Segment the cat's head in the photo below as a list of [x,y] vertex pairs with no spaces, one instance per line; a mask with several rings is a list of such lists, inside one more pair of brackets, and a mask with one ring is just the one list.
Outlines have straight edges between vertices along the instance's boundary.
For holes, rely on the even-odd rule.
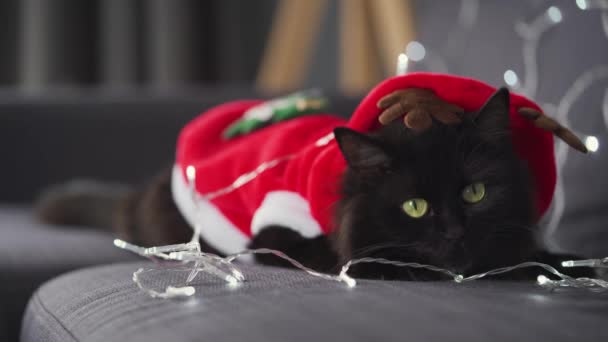
[[[431,264],[464,273],[517,263],[529,256],[535,246],[533,230],[535,218],[529,172],[514,152],[511,140],[509,120],[509,92],[503,88],[494,94],[478,112],[465,114],[463,123],[447,126],[436,121],[431,128],[423,132],[415,132],[406,128],[399,120],[367,135],[344,128],[335,129],[335,136],[348,165],[342,184],[343,193],[336,215],[336,247],[342,260],[368,256]],[[412,276],[411,270],[368,265],[359,267],[358,276],[399,278]],[[414,273],[414,278],[426,278],[425,272]]]

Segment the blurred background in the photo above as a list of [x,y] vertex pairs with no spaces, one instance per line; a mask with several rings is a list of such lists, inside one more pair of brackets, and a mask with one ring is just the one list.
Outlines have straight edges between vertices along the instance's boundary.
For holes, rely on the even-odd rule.
[[151,86],[164,88],[194,84],[224,82],[246,82],[254,79],[270,26],[277,1],[258,1],[134,0],[8,0],[0,2],[0,17],[4,27],[0,36],[1,47],[0,82],[4,87],[15,87],[26,90],[42,90],[54,87],[96,87],[111,88]]
[[[169,90],[202,85],[228,84],[255,85],[260,89],[279,92],[311,86],[335,89],[352,94],[363,93],[383,78],[394,73],[397,56],[409,46],[411,70],[428,70],[473,76],[497,86],[504,83],[504,71],[511,70],[510,76],[531,77],[524,68],[524,41],[534,40],[536,78],[533,95],[555,102],[563,93],[563,87],[571,83],[584,67],[606,62],[606,0],[519,0],[508,5],[499,0],[432,0],[307,0],[208,0],[5,0],[0,3],[0,18],[3,28],[0,32],[0,87],[41,94],[61,88],[95,88],[106,91],[124,91],[131,89]],[[546,11],[551,7],[555,25],[540,28],[539,37],[531,37],[525,28],[539,18],[552,18]],[[412,40],[421,43],[408,46]]]

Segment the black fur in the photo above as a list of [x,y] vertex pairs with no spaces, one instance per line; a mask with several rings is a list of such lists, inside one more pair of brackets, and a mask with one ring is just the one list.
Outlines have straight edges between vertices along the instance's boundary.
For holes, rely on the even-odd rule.
[[[508,115],[508,91],[498,91],[478,113],[468,113],[464,118],[471,118],[458,125],[444,125],[436,121],[430,130],[419,133],[408,130],[401,122],[396,122],[367,137],[344,129],[336,130],[336,136],[350,166],[344,178],[343,196],[337,216],[339,228],[338,249],[343,261],[348,259],[369,256],[431,264],[463,273],[476,272],[517,263],[531,258],[538,249],[534,235],[534,211],[530,180],[526,168],[516,155],[511,145]],[[430,274],[373,265],[361,265],[358,270],[360,276],[382,276],[390,278],[428,278]],[[425,198],[430,205],[429,213],[421,218],[411,218],[402,211],[401,204],[411,198]],[[487,194],[481,202],[474,204],[466,203],[461,196],[462,188],[474,182],[484,182]],[[375,169],[368,164],[362,169],[347,156],[358,155],[360,160],[372,157],[361,155],[361,150],[384,156]],[[375,147],[362,148],[353,142]]]

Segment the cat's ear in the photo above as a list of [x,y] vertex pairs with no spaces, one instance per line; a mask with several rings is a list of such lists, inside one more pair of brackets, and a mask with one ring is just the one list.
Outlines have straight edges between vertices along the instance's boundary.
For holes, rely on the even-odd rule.
[[391,161],[389,153],[375,140],[365,135],[350,129],[343,127],[334,129],[334,136],[349,167],[357,171],[362,171],[367,172],[384,170],[390,167]]
[[510,121],[509,117],[510,99],[509,91],[504,87],[499,89],[491,96],[477,113],[476,113],[474,121],[482,137],[491,142],[501,142],[510,135]]

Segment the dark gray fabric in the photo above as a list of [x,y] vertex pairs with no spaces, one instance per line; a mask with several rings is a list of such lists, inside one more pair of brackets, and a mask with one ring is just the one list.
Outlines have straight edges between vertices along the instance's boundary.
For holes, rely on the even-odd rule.
[[84,227],[70,227],[52,226],[37,222],[32,216],[32,211],[22,208],[0,207],[0,245],[0,268],[4,271],[19,273],[27,269],[27,272],[34,272],[56,268],[68,269],[78,266],[95,264],[101,262],[113,262],[122,260],[131,255],[113,247],[111,233]]
[[112,238],[110,234],[84,227],[54,227],[36,222],[31,216],[31,211],[24,208],[10,207],[0,207],[0,341],[12,341],[17,339],[21,318],[29,298],[36,288],[45,281],[57,275],[74,269],[92,265],[112,263],[119,261],[132,260],[133,256],[115,248],[112,244]]
[[[249,87],[225,86],[182,89],[181,91],[161,94],[148,91],[134,91],[120,94],[100,91],[59,91],[38,96],[30,96],[13,92],[0,92],[0,154],[3,158],[0,170],[0,203],[30,202],[48,185],[81,178],[140,184],[172,164],[177,136],[182,127],[200,113],[218,104],[238,99],[261,98]],[[330,101],[330,112],[346,117],[350,115],[360,99],[328,94]]]
[[[128,263],[119,265],[91,268],[64,275],[43,285],[30,301],[24,321],[22,342],[46,341],[247,341],[386,341],[602,341],[608,338],[605,322],[608,317],[608,295],[579,291],[566,291],[551,293],[529,282],[510,282],[482,281],[464,284],[449,282],[409,282],[363,281],[353,290],[341,284],[312,277],[302,272],[254,266],[241,266],[249,281],[239,287],[231,288],[220,281],[203,275],[194,282],[198,292],[192,300],[161,300],[148,297],[131,282],[131,273],[147,263]],[[178,277],[175,272],[162,279],[165,286]]]

